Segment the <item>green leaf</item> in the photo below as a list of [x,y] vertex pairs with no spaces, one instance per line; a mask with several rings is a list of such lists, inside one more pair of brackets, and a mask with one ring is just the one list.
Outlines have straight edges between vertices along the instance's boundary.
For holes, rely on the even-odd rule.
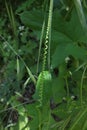
[[[76,14],[76,10],[73,9],[72,14],[71,12],[71,17],[70,21],[65,21],[62,16],[61,16],[57,10],[55,12],[54,10],[53,17],[53,22],[52,26],[53,24],[52,39],[52,43],[51,47],[52,47],[51,51],[51,55],[53,52],[52,59],[52,66],[53,68],[59,65],[64,62],[65,58],[70,55],[71,55],[75,58],[83,60],[86,59],[86,54],[87,54],[85,49],[81,47],[85,45],[83,43],[87,44],[87,36],[84,31],[82,27],[80,22],[79,21],[78,15]],[[81,43],[82,46],[80,47],[74,44],[78,43],[76,44]]]
[[27,113],[29,118],[30,118],[29,124],[30,130],[38,130],[39,124],[39,118],[40,114],[39,116],[39,111],[36,106],[37,106],[37,103],[33,103],[35,104],[30,104],[26,106]]
[[53,30],[52,33],[52,41],[51,50],[52,54],[53,52],[58,45],[61,44],[73,43],[72,39],[71,39],[65,34],[61,32],[59,32],[55,30]]
[[[87,42],[87,36],[82,27],[77,14],[75,9],[73,9],[71,13],[71,17],[70,21],[65,21],[65,19],[59,14],[58,10],[55,10],[53,14],[53,22],[52,26],[53,30],[57,30],[56,31],[61,33],[67,37],[74,42],[80,41],[81,42]],[[59,38],[58,34],[57,37]]]
[[71,18],[69,22],[67,22],[65,26],[66,26],[66,34],[75,42],[79,42],[77,41],[82,42],[87,42],[87,35],[83,28],[84,27],[82,27],[77,14],[75,9],[74,11],[73,9],[72,13]]
[[[49,101],[52,93],[51,81],[52,79],[50,72],[46,71],[42,71],[44,72],[41,72],[38,78],[36,86],[36,91],[33,97],[38,100],[43,100],[42,101],[42,103],[45,104]],[[41,99],[41,98],[42,98],[43,99]]]
[[40,10],[35,10],[31,11],[24,11],[24,12],[20,14],[21,21],[27,26],[32,29],[40,30],[42,26],[44,15],[44,13]]
[[67,95],[66,94],[64,87],[65,86],[64,79],[60,77],[59,78],[53,79],[52,83],[52,87],[53,97],[54,101],[58,103],[58,102],[62,101],[63,97]]
[[65,44],[67,45],[62,44],[58,46],[57,47],[52,57],[52,66],[53,68],[60,65],[60,64],[64,62],[66,57],[70,55],[71,55],[76,58],[83,60],[85,60],[87,55],[87,53],[85,49],[73,44]]

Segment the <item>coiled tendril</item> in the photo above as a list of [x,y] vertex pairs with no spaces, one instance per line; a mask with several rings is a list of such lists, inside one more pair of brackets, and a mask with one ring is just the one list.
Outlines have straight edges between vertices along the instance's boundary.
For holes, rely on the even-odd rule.
[[[45,77],[45,74],[47,74],[47,71],[45,71],[47,60],[47,55],[49,55],[48,60],[49,58],[48,62],[49,60],[49,66],[50,64],[50,44],[51,32],[51,28],[52,16],[53,4],[53,0],[50,0],[49,14],[48,18],[48,22],[46,32],[46,36],[44,44],[44,49],[43,60],[42,67],[42,71],[39,76],[39,87],[38,85],[39,89],[39,98],[40,106],[42,106],[43,98],[44,94],[43,96],[43,89]],[[48,52],[49,50],[49,54]],[[49,76],[49,73],[48,74]]]

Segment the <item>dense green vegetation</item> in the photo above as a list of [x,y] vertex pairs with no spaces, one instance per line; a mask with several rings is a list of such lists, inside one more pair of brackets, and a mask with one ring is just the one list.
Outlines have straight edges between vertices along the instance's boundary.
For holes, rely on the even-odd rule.
[[87,4],[86,0],[22,0],[16,0],[14,1],[10,0],[6,1],[0,1],[0,65],[0,130],[87,130],[87,21]]

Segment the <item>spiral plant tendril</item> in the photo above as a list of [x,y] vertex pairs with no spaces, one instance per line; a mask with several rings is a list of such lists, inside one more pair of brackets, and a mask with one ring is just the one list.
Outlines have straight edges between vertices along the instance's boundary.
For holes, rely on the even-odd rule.
[[[45,38],[45,43],[44,43],[43,67],[42,67],[42,71],[44,71],[46,66],[46,61],[47,61],[47,53],[50,56],[50,54],[49,53],[51,52],[49,51],[49,53],[48,53],[48,48],[50,50],[50,40],[51,40],[51,22],[52,22],[52,10],[53,10],[53,0],[50,1],[49,16],[48,16],[48,24],[47,23],[46,38]],[[50,57],[48,57],[48,60],[50,60]],[[49,62],[50,62],[50,61]],[[49,63],[50,64],[50,63]]]
[[[50,47],[51,33],[51,28],[52,16],[53,4],[53,0],[50,0],[49,13],[48,18],[48,22],[46,31],[46,35],[44,45],[44,51],[43,58],[42,67],[42,71],[39,76],[38,79],[37,87],[36,87],[39,93],[39,98],[40,106],[42,106],[42,104],[43,96],[46,96],[44,95],[43,94],[43,89],[44,82],[46,79],[45,78],[45,74],[48,75],[49,78],[50,73],[47,71],[45,71],[46,67],[46,63],[49,62],[48,64],[50,67]],[[47,59],[47,55],[48,57],[48,62]]]

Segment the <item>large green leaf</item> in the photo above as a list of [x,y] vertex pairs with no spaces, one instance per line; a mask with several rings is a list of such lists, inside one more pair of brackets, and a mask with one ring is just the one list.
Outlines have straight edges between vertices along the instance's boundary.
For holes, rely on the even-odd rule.
[[52,66],[53,68],[59,65],[64,62],[66,57],[70,55],[71,55],[76,58],[82,59],[83,60],[84,59],[85,61],[87,54],[86,50],[76,45],[72,44],[64,44],[66,45],[62,44],[58,46],[57,47],[52,57]]
[[31,29],[41,30],[42,25],[44,16],[44,13],[40,10],[35,10],[31,11],[24,11],[24,12],[20,14],[21,21],[27,26]]
[[53,30],[52,33],[52,39],[51,52],[53,53],[56,47],[61,44],[73,43],[72,39],[71,39],[65,34],[55,30]]
[[62,101],[63,97],[66,96],[66,92],[64,88],[65,85],[64,80],[64,79],[60,77],[55,79],[52,81],[52,87],[53,97],[54,101],[58,103],[58,102]]
[[[59,14],[58,10],[55,10],[53,14],[53,25],[52,23],[53,30],[57,30],[55,31],[60,32],[64,35],[65,35],[70,39],[75,42],[79,41],[82,42],[87,42],[87,36],[82,27],[77,14],[75,9],[73,9],[73,12],[72,10],[70,21],[65,21],[65,19]],[[58,35],[57,37],[59,37]]]
[[[82,59],[82,61],[85,57],[86,59],[86,54],[87,54],[85,49],[83,49],[83,48],[76,45],[74,44],[82,43],[80,44],[85,43],[86,45],[87,41],[87,36],[82,27],[80,22],[79,21],[78,14],[77,16],[76,10],[73,10],[71,16],[70,21],[65,21],[63,17],[61,16],[57,10],[55,12],[54,10],[53,17],[53,21],[52,28],[53,26],[52,37],[52,43],[51,48],[52,46],[51,54],[53,54],[52,57],[52,66],[55,67],[62,63],[63,61],[64,63],[65,58],[70,55],[71,55],[76,58]],[[83,45],[84,47],[84,44]]]
[[82,42],[87,42],[87,35],[83,28],[84,27],[82,27],[77,14],[75,9],[74,11],[73,9],[70,21],[66,23],[66,34],[70,37],[71,37],[72,40],[76,42],[79,42],[77,41]]
[[37,103],[33,103],[35,104],[30,104],[26,106],[27,113],[30,120],[28,126],[29,124],[30,130],[38,130],[39,124],[40,123],[39,120],[39,115],[40,117],[39,112],[37,108],[36,109]]

